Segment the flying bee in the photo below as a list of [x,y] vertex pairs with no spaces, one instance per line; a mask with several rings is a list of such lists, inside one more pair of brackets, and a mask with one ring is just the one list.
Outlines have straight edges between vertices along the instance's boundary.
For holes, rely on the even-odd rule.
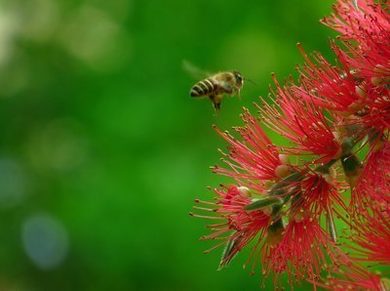
[[237,94],[239,97],[242,86],[244,82],[244,78],[239,72],[235,71],[228,71],[226,72],[221,72],[217,73],[194,84],[190,91],[190,96],[195,98],[202,97],[208,97],[212,101],[214,109],[217,111],[220,110],[221,104],[224,94],[232,96]]

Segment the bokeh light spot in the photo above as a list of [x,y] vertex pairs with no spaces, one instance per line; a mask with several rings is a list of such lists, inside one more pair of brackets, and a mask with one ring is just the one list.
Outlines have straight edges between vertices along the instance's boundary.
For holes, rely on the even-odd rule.
[[1,187],[0,196],[0,208],[6,208],[14,206],[18,204],[22,201],[25,196],[26,192],[25,182],[25,176],[19,164],[15,161],[9,158],[0,158],[0,183]]
[[45,270],[52,269],[60,265],[64,260],[68,252],[69,244],[68,236],[66,230],[60,222],[49,215],[45,214],[36,214],[25,221],[22,227],[22,237],[24,249],[27,255],[38,268]]

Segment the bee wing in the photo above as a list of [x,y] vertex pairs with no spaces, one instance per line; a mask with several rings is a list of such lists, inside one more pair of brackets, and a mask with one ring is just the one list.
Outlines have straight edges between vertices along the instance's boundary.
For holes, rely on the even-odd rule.
[[205,78],[211,75],[209,72],[203,70],[196,66],[192,63],[187,60],[183,60],[182,62],[182,66],[183,70],[189,74],[192,77],[197,80],[200,80]]

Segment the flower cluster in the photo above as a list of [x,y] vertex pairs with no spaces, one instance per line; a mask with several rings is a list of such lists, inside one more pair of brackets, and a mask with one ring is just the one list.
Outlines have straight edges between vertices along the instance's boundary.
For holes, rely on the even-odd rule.
[[[254,273],[260,264],[263,276],[273,275],[275,286],[279,285],[278,276],[286,272],[291,286],[303,280],[310,282],[313,286],[336,290],[386,290],[390,281],[367,267],[364,262],[374,262],[385,265],[390,265],[390,141],[389,137],[390,117],[390,5],[385,2],[370,0],[338,0],[333,7],[334,13],[321,22],[340,33],[339,40],[330,42],[337,59],[337,65],[333,65],[319,53],[307,54],[299,43],[298,47],[304,57],[304,64],[298,68],[299,81],[288,80],[283,86],[273,75],[274,83],[269,100],[263,99],[257,107],[259,114],[258,119],[245,108],[241,117],[245,125],[235,128],[236,134],[216,130],[229,144],[228,152],[223,154],[224,166],[213,166],[213,172],[233,178],[232,185],[214,189],[216,198],[213,202],[197,200],[193,215],[214,221],[208,226],[211,232],[201,238],[219,241],[211,250],[221,246],[223,250],[219,268],[226,267],[244,247],[251,243],[252,251],[245,265],[249,265]],[[277,145],[266,133],[265,127],[288,140],[287,144]],[[349,232],[340,241],[338,221],[347,225]],[[344,244],[345,237],[350,240]]]

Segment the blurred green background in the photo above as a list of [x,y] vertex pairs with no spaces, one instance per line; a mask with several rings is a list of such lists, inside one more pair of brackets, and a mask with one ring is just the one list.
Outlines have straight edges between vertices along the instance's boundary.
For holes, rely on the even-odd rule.
[[[260,275],[250,276],[240,266],[247,256],[243,253],[225,270],[218,272],[219,251],[204,256],[201,252],[214,244],[209,242],[199,242],[197,238],[206,232],[205,221],[188,217],[195,197],[209,197],[205,186],[215,186],[226,180],[211,173],[208,167],[218,162],[220,157],[216,149],[226,147],[210,126],[214,123],[224,129],[240,124],[239,115],[242,105],[250,108],[259,95],[266,96],[273,71],[283,81],[302,60],[296,48],[296,42],[302,42],[307,51],[318,50],[329,56],[328,39],[333,33],[317,21],[330,12],[331,0],[319,1],[279,0],[275,1],[201,0],[197,1],[117,0],[1,0],[0,5],[0,260],[0,290],[255,290],[259,288]],[[187,94],[195,80],[181,68],[184,59],[208,71],[237,69],[258,84],[246,84],[241,98],[224,99],[221,112],[217,118],[208,100],[193,100]],[[273,289],[271,280],[266,280],[267,289]]]

